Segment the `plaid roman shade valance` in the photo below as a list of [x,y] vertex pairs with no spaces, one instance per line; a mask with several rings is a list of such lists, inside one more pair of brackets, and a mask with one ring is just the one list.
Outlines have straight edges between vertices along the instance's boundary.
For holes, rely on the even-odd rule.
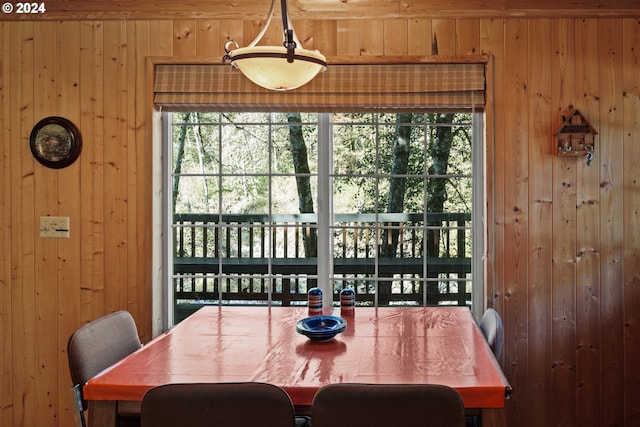
[[485,104],[485,63],[427,63],[422,64],[332,65],[308,84],[294,91],[282,92],[269,91],[252,83],[238,71],[229,66],[206,64],[155,64],[154,104],[166,111],[291,111],[314,112],[393,111],[441,111],[445,110],[466,111],[483,111]]

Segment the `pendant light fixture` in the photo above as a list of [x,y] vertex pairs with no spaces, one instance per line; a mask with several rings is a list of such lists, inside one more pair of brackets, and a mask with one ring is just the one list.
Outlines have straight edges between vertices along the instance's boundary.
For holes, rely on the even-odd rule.
[[256,84],[267,89],[281,91],[295,89],[308,83],[319,73],[325,71],[327,67],[326,58],[318,51],[312,51],[303,48],[295,32],[288,16],[286,0],[281,0],[283,31],[283,46],[256,46],[266,32],[274,13],[276,0],[272,0],[270,11],[263,27],[259,34],[247,47],[239,48],[235,41],[230,40],[225,43],[225,50],[226,54],[223,58],[223,63],[229,62],[231,66],[238,69],[249,79]]

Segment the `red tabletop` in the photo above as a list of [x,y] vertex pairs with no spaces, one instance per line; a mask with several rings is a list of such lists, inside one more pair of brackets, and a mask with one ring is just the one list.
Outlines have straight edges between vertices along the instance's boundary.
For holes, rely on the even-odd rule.
[[510,388],[467,307],[399,307],[371,308],[357,307],[353,316],[347,318],[347,329],[332,340],[321,342],[312,341],[295,331],[297,321],[307,316],[306,308],[225,306],[203,308],[135,353],[90,380],[84,389],[84,397],[90,400],[141,400],[146,391],[155,386],[171,383],[256,381],[270,383],[283,387],[295,405],[310,406],[317,390],[326,384],[348,382],[375,383],[434,383],[447,385],[459,390],[466,408],[501,408]]

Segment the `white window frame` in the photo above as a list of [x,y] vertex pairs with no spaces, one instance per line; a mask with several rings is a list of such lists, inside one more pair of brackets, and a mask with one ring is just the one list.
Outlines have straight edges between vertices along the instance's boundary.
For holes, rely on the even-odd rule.
[[[153,336],[173,326],[173,258],[171,244],[171,230],[172,216],[170,199],[171,189],[172,149],[167,144],[170,127],[169,120],[163,120],[164,113],[154,110],[153,119],[153,187],[154,200],[152,225],[153,231],[152,279],[153,283]],[[473,116],[472,166],[473,170],[472,229],[472,275],[473,279],[472,298],[472,310],[475,317],[479,319],[484,309],[486,287],[484,267],[485,263],[487,226],[486,219],[485,197],[486,193],[485,142],[484,114],[475,112]],[[327,233],[318,233],[318,282],[328,287],[332,287],[332,261],[333,257],[330,227],[332,223],[332,203],[331,178],[330,174],[318,174],[317,216],[319,230],[327,230]],[[319,148],[318,153],[318,170],[331,170],[331,137],[330,114],[319,114],[318,123]],[[331,288],[324,291],[325,305],[331,305],[333,296]],[[324,256],[320,256],[320,250],[325,252]]]

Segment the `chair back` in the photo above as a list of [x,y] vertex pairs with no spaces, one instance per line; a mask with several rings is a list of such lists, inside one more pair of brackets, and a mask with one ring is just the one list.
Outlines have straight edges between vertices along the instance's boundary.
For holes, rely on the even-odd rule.
[[142,347],[135,322],[130,313],[126,311],[119,311],[104,316],[81,327],[70,338],[67,346],[70,371],[73,384],[78,384],[82,386],[90,379],[103,370]]
[[87,381],[105,369],[142,347],[135,322],[130,313],[126,311],[119,311],[104,316],[83,326],[73,333],[68,342],[67,349],[69,366],[72,382],[79,395],[74,403],[82,406],[78,408],[80,415],[80,425],[84,425],[84,411],[86,407],[82,392],[82,388]]
[[496,357],[500,356],[504,332],[503,329],[503,322],[498,312],[492,308],[488,308],[484,313],[480,321],[479,326],[493,352]]
[[284,390],[274,385],[254,382],[241,382],[239,383],[213,383],[169,384],[156,387],[148,391],[143,398],[141,409],[141,427],[168,427],[183,426],[196,427],[223,426],[246,427],[295,427],[294,407],[291,400]]
[[314,398],[311,411],[311,422],[314,427],[378,427],[401,426],[448,427],[465,427],[465,412],[462,398],[456,390],[448,386],[431,384],[402,384],[395,385],[367,384],[351,384],[344,383],[328,385],[320,389]]

